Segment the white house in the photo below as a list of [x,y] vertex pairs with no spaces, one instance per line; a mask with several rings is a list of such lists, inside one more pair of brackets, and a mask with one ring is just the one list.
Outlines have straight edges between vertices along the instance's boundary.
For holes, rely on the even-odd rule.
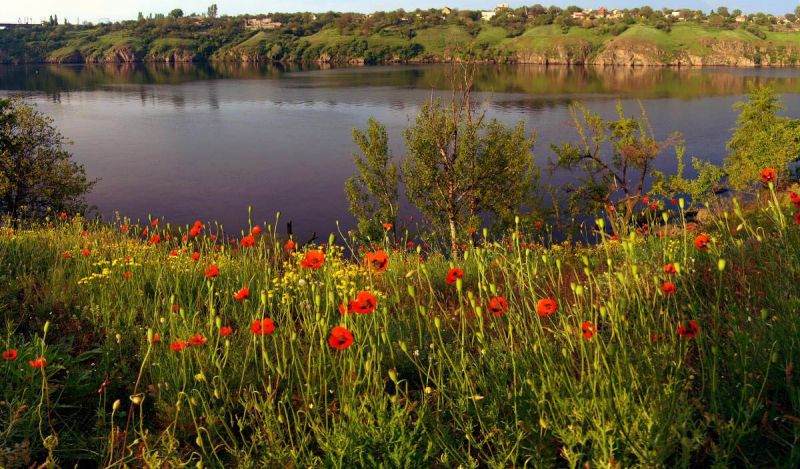
[[496,15],[496,11],[481,11],[481,20],[485,21],[489,21]]

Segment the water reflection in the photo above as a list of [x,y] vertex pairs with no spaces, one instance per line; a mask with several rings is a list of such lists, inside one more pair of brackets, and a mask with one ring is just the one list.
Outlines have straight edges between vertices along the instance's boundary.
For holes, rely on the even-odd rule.
[[[371,115],[387,125],[392,150],[398,157],[404,153],[402,131],[431,93],[444,94],[448,84],[445,67],[436,65],[334,68],[223,64],[116,64],[85,66],[0,66],[0,94],[22,93],[53,118],[64,134],[75,142],[72,151],[91,177],[102,178],[89,199],[107,217],[117,210],[129,216],[146,218],[148,212],[185,224],[198,218],[218,220],[233,230],[246,225],[247,205],[254,204],[254,220],[270,220],[279,209],[301,234],[330,232],[338,219],[345,229],[352,226],[343,192],[343,181],[353,172],[351,128],[363,126]],[[511,123],[521,119],[540,136],[534,153],[541,166],[550,158],[549,144],[575,137],[567,127],[569,103],[578,98],[602,115],[612,116],[618,98],[633,112],[641,99],[660,138],[677,129],[685,134],[688,154],[718,162],[725,156],[725,144],[736,119],[732,107],[751,84],[770,83],[785,95],[788,114],[798,116],[800,70],[789,69],[770,70],[505,66],[481,66],[476,75],[477,97],[486,103],[489,116]],[[668,156],[659,169],[674,170],[675,162]],[[557,174],[551,182],[564,183],[569,175]]]

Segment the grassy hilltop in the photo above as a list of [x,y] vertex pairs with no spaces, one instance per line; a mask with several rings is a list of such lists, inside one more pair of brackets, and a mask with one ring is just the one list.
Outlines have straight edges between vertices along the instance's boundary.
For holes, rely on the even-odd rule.
[[732,17],[699,16],[671,17],[655,11],[646,16],[638,10],[626,10],[617,18],[597,17],[575,20],[570,12],[534,14],[507,9],[499,11],[490,21],[481,20],[478,12],[453,12],[447,15],[435,10],[412,13],[399,11],[369,15],[330,13],[316,15],[305,13],[250,17],[161,17],[97,25],[48,25],[0,31],[0,63],[41,62],[64,63],[157,61],[161,62],[218,61],[348,62],[353,63],[410,62],[435,62],[467,57],[491,62],[551,64],[791,66],[800,62],[800,34],[797,23],[758,15],[739,20]]

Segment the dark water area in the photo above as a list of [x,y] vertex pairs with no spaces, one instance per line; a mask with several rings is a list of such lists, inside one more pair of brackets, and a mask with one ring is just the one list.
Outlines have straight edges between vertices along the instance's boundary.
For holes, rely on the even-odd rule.
[[[91,178],[101,179],[88,199],[107,220],[117,212],[134,219],[160,215],[175,223],[190,223],[196,219],[220,221],[230,232],[247,226],[248,205],[253,205],[253,221],[271,221],[280,210],[282,223],[292,220],[297,235],[304,236],[315,230],[324,238],[340,222],[343,229],[354,227],[343,192],[344,181],[353,173],[351,129],[364,126],[371,115],[388,126],[392,151],[398,159],[405,153],[402,135],[424,100],[447,92],[447,66],[439,65],[334,68],[330,69],[229,64],[117,64],[84,66],[0,66],[0,95],[23,95],[54,119],[61,132],[74,143],[70,149]],[[733,108],[751,85],[769,83],[783,95],[786,115],[800,118],[800,69],[708,69],[485,66],[477,72],[476,88],[489,116],[512,124],[522,119],[538,136],[535,158],[543,168],[553,156],[549,145],[576,138],[569,124],[569,103],[578,100],[605,117],[613,117],[618,99],[629,113],[637,112],[639,100],[646,109],[659,139],[679,130],[686,140],[687,155],[719,163],[726,154],[725,146],[736,118]],[[657,168],[669,172],[675,170],[675,159],[670,152]],[[569,174],[556,173],[546,181],[560,185],[570,181]]]

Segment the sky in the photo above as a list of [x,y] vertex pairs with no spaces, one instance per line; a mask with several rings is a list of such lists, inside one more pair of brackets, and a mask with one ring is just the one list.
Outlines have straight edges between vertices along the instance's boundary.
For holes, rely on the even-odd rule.
[[[135,19],[139,11],[146,15],[150,13],[167,13],[173,8],[181,8],[186,14],[204,12],[214,0],[0,0],[0,22],[17,23],[22,18],[31,18],[34,23],[56,14],[60,20],[66,18],[73,23],[87,21]],[[446,6],[465,9],[492,9],[497,3],[492,0],[385,0],[378,2],[371,0],[216,0],[219,8],[219,13],[232,15],[266,13],[278,11],[283,12],[306,11],[319,12],[332,10],[341,11],[371,12],[377,9],[384,10],[441,7]],[[651,0],[600,0],[596,1],[580,0],[563,1],[559,0],[508,1],[511,7],[540,3],[546,5],[554,4],[560,6],[577,5],[585,8],[592,7],[620,8],[641,6],[647,4],[658,9],[663,7],[700,9],[707,11],[722,5],[749,13],[760,11],[777,15],[793,11],[800,4],[800,0]]]

